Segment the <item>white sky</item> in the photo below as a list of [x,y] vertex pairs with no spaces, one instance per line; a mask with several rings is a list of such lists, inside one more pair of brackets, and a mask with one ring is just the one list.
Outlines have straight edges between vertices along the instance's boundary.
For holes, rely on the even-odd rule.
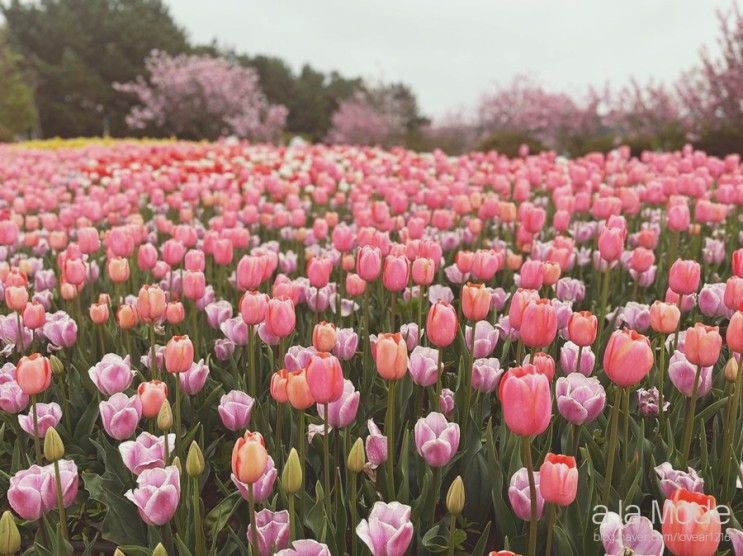
[[548,87],[581,94],[588,85],[623,85],[633,76],[643,81],[650,79],[670,83],[697,61],[701,45],[716,48],[717,24],[716,9],[731,9],[734,0],[503,0],[167,0],[175,19],[186,28],[192,40],[205,43],[215,38],[219,44],[250,54],[278,55],[297,70],[304,62],[324,71],[337,70],[347,76],[360,76],[371,80],[404,81],[416,92],[423,112],[435,117],[462,106],[472,105],[481,94],[497,83],[506,83],[516,74],[531,74]]

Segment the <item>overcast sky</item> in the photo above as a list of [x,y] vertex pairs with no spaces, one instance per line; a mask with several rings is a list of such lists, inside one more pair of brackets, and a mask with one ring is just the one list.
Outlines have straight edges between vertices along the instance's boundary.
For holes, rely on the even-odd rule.
[[587,85],[624,84],[631,78],[670,82],[697,61],[699,50],[704,44],[716,49],[717,24],[716,9],[730,9],[734,0],[512,0],[206,0],[167,0],[177,21],[186,28],[192,40],[203,43],[216,39],[218,43],[252,55],[259,53],[280,56],[297,70],[306,62],[323,71],[337,70],[348,76],[360,76],[371,80],[404,81],[414,88],[424,113],[435,117],[462,106],[472,105],[486,89],[524,72],[539,79],[545,86],[580,94]]

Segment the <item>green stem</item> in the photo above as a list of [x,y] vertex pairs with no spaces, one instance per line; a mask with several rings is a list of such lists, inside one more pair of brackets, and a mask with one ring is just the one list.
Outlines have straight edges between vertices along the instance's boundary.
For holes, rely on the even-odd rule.
[[60,472],[58,460],[53,463],[55,475],[56,496],[59,515],[59,525],[63,538],[67,540],[68,536],[65,509],[62,488],[61,483]]
[[685,469],[687,465],[694,425],[695,412],[698,394],[698,385],[701,373],[702,365],[697,365],[693,387],[686,417],[682,446],[681,457],[681,469]]
[[174,374],[175,384],[175,445],[174,450],[176,454],[179,454],[181,435],[181,389],[180,380],[178,374]]
[[37,395],[33,394],[31,397],[32,409],[34,440],[36,460],[37,465],[42,465],[42,453],[39,435],[38,434],[38,425],[37,402]]
[[623,400],[623,436],[622,457],[623,465],[628,466],[629,439],[629,423],[630,419],[629,410],[629,389],[624,389]]
[[659,413],[660,425],[659,429],[662,433],[665,421],[664,402],[664,390],[666,366],[665,360],[666,358],[665,342],[666,336],[663,332],[660,336],[659,371],[658,381],[659,403]]
[[248,354],[248,360],[246,384],[249,396],[256,397],[256,378],[254,356],[254,330],[252,325],[248,325],[248,342],[246,347]]
[[448,555],[453,556],[455,547],[454,544],[454,534],[456,530],[456,515],[450,514],[449,534],[448,543]]
[[323,436],[323,447],[324,469],[325,502],[326,518],[330,524],[331,518],[330,478],[331,474],[329,455],[330,450],[329,443],[329,436],[330,434],[328,424],[329,413],[328,402],[324,403]]
[[395,393],[396,381],[393,380],[389,382],[387,410],[385,424],[385,433],[387,437],[387,459],[386,464],[387,486],[389,501],[393,500],[395,496],[394,483],[394,466],[395,444],[394,434],[395,428]]
[[551,503],[545,503],[548,517],[547,524],[547,534],[545,550],[545,556],[551,556],[552,550],[553,529],[554,529],[556,513],[556,507],[555,509]]
[[[306,427],[305,422],[305,414],[304,410],[300,410],[299,415],[297,435],[297,442],[299,446],[299,455],[302,472],[301,477],[301,483],[299,495],[300,516],[304,516],[304,498],[305,486],[306,464],[306,442],[305,431]],[[299,532],[302,533],[302,529],[300,528]]]
[[288,494],[288,507],[289,515],[290,537],[290,542],[296,539],[295,528],[296,515],[295,514],[295,498],[294,494]]
[[580,440],[581,430],[581,425],[573,424],[573,438],[572,455],[577,458]]
[[20,311],[16,311],[17,319],[18,335],[18,339],[19,349],[18,351],[19,355],[23,355],[24,351],[23,336],[23,328]]
[[607,507],[611,491],[613,470],[614,468],[617,440],[617,435],[619,408],[622,398],[623,388],[616,387],[614,398],[614,402],[611,411],[610,424],[609,441],[606,464],[606,470],[603,499],[603,505]]
[[531,438],[525,435],[522,439],[522,447],[524,454],[527,471],[529,485],[530,503],[529,535],[527,556],[535,556],[536,552],[537,532],[537,500],[536,485],[534,475],[534,469],[531,450]]
[[431,521],[432,527],[436,522],[436,509],[438,504],[440,487],[440,475],[441,471],[439,467],[433,467],[432,470],[433,480],[432,478],[433,496],[433,502],[431,510]]
[[248,483],[248,493],[249,517],[251,526],[251,537],[250,542],[254,554],[259,556],[260,552],[257,534],[258,533],[257,528],[255,506],[253,487],[253,483]]
[[159,371],[156,354],[155,333],[154,322],[149,328],[150,354],[150,373],[153,380],[158,378]]
[[192,477],[191,483],[192,491],[192,500],[194,516],[194,530],[196,547],[195,552],[196,556],[206,556],[206,549],[204,532],[202,522],[201,507],[199,487],[199,481],[198,477]]
[[723,469],[722,477],[724,482],[729,475],[729,467],[731,458],[730,455],[734,433],[736,428],[739,404],[740,404],[741,392],[743,388],[743,369],[738,369],[736,380],[734,386],[734,392],[731,394],[730,405],[728,409],[728,418],[726,424],[723,445],[722,457]]
[[357,517],[357,508],[356,504],[357,496],[357,472],[351,472],[350,477],[350,496],[349,500],[351,517],[350,526],[350,533],[352,541],[351,554],[353,556],[357,555],[357,536],[355,533],[355,528],[358,520]]

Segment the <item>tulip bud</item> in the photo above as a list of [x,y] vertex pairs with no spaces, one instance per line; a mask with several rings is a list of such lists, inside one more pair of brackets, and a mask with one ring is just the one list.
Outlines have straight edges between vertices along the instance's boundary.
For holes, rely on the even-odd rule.
[[157,423],[158,427],[161,432],[166,432],[170,430],[172,426],[173,422],[173,416],[171,406],[168,400],[164,399],[160,408],[157,418]]
[[0,518],[0,555],[5,556],[13,555],[21,549],[21,537],[13,516],[11,512],[6,510]]
[[64,445],[59,435],[54,427],[50,427],[47,431],[44,440],[44,457],[51,462],[55,462],[64,457],[65,451]]
[[186,472],[191,477],[197,477],[201,475],[205,467],[205,463],[203,453],[196,441],[192,441],[187,455],[186,466]]
[[735,358],[731,357],[724,367],[724,376],[727,381],[732,383],[736,382],[739,370],[739,366]]
[[179,474],[182,474],[182,465],[178,456],[175,456],[172,461],[171,465],[177,468],[179,472]]
[[353,445],[349,453],[347,460],[347,467],[351,472],[358,473],[362,471],[366,462],[365,450],[364,449],[364,444],[361,438],[358,438]]
[[303,472],[296,449],[292,448],[288,457],[282,473],[281,481],[283,488],[287,494],[294,494],[300,490],[302,482],[302,476]]
[[118,548],[116,548],[116,550],[114,552],[114,556],[126,556],[125,553]]
[[167,550],[165,548],[162,543],[158,543],[158,544],[155,548],[152,553],[152,556],[168,556]]
[[465,503],[465,490],[461,476],[457,476],[450,486],[446,496],[446,508],[449,513],[454,516],[461,514]]
[[63,374],[65,370],[64,365],[59,358],[54,355],[49,356],[52,372],[55,375],[59,375]]

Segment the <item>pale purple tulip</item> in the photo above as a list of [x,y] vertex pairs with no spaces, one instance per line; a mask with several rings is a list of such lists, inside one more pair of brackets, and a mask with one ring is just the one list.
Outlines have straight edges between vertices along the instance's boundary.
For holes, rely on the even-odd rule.
[[54,483],[54,476],[49,474],[46,469],[37,465],[33,465],[27,469],[20,470],[11,477],[7,494],[8,501],[13,510],[23,519],[33,521],[38,520],[41,516],[55,507],[47,505],[42,493],[48,490],[50,484]]
[[[688,360],[682,351],[676,350],[669,361],[668,376],[673,385],[686,397],[691,397],[694,383],[696,376],[697,367]],[[712,386],[712,366],[707,367],[702,367],[697,387],[697,395],[701,397],[706,395],[710,390]]]
[[703,259],[706,264],[719,264],[725,259],[725,242],[721,240],[710,238],[705,238],[705,244],[703,250]]
[[442,467],[448,463],[456,453],[459,447],[460,433],[458,424],[448,422],[442,413],[432,412],[424,418],[418,420],[414,428],[415,443],[419,455],[432,467]]
[[650,325],[650,318],[649,305],[637,303],[633,301],[629,301],[622,307],[617,308],[615,312],[606,316],[610,322],[613,317],[615,326],[620,327],[624,324],[635,330],[642,332],[648,329]]
[[[522,467],[512,475],[508,491],[508,496],[510,504],[514,512],[519,519],[526,521],[530,519],[531,502],[528,475],[526,467]],[[544,500],[540,490],[539,471],[533,472],[535,485],[537,502],[537,517],[541,518],[543,513],[544,505]]]
[[479,358],[474,361],[472,369],[472,388],[477,391],[484,393],[488,393],[492,392],[497,388],[500,379],[504,371],[501,369],[500,362],[497,358]]
[[33,332],[24,326],[21,326],[20,334],[16,315],[12,313],[8,315],[0,315],[0,339],[7,345],[12,345],[20,347],[19,338],[22,340],[22,345],[26,347],[30,346],[33,340]]
[[249,423],[254,403],[254,399],[246,393],[238,390],[233,390],[222,396],[218,408],[218,412],[223,425],[231,431],[238,431],[246,428]]
[[692,468],[688,466],[688,472],[674,469],[670,462],[665,462],[655,467],[655,472],[658,478],[660,490],[666,498],[670,498],[675,491],[679,488],[683,488],[689,491],[694,492],[704,493],[704,479]]
[[[159,370],[164,368],[164,360],[165,346],[161,345],[155,345],[155,361]],[[140,357],[140,361],[147,369],[151,369],[150,363],[151,347],[145,354]]]
[[581,350],[580,367],[578,367],[578,355],[579,347],[571,341],[567,341],[562,347],[560,353],[560,367],[566,375],[570,374],[574,372],[578,372],[586,376],[590,376],[593,370],[595,363],[595,356],[589,345]]
[[209,367],[205,364],[202,358],[198,362],[194,362],[188,371],[177,374],[178,379],[183,392],[191,396],[198,394],[203,388],[210,373]]
[[53,296],[53,292],[50,290],[46,290],[42,291],[35,291],[32,297],[32,301],[38,302],[44,307],[46,311],[50,310],[52,306]]
[[329,308],[330,302],[330,298],[332,294],[332,290],[327,286],[320,288],[311,287],[307,288],[306,293],[307,296],[306,301],[308,308],[313,312],[322,312]]
[[291,543],[291,547],[278,551],[275,556],[331,556],[331,553],[327,545],[310,539],[295,540]]
[[408,351],[409,352],[413,351],[419,344],[420,339],[422,336],[422,332],[419,328],[417,323],[411,322],[412,323],[403,324],[400,328],[401,337],[405,340]]
[[338,359],[346,361],[350,360],[355,354],[358,347],[359,340],[358,335],[353,328],[341,328],[336,330],[336,343],[332,350],[332,352]]
[[708,283],[703,286],[698,295],[698,303],[700,311],[706,316],[710,318],[729,318],[735,313],[724,304],[724,294],[726,287],[726,283],[722,282],[716,283]]
[[267,345],[274,346],[279,344],[281,338],[272,334],[265,322],[257,324],[256,328],[259,338]]
[[510,294],[500,287],[495,288],[487,288],[491,295],[491,310],[497,312],[502,311],[506,304],[510,296]]
[[602,385],[596,377],[588,377],[576,372],[560,378],[556,381],[555,392],[558,410],[563,417],[572,424],[579,425],[595,420],[605,407],[606,401],[606,393]]
[[312,358],[317,352],[313,346],[305,347],[297,345],[289,347],[284,357],[284,365],[285,369],[291,372],[297,371],[306,368]]
[[235,348],[235,343],[227,339],[217,339],[214,343],[214,352],[217,360],[221,361],[225,361],[229,359],[234,352]]
[[[647,417],[657,417],[659,414],[659,399],[660,395],[658,390],[655,386],[648,389],[643,389],[641,388],[637,390],[637,395],[638,407],[641,413],[642,414]],[[665,401],[663,411],[666,412],[671,402]]]
[[[61,488],[63,496],[63,506],[68,507],[74,502],[78,492],[79,482],[78,470],[74,461],[63,459],[58,460]],[[54,476],[54,464],[49,464],[44,468],[52,479],[46,485],[46,489],[42,491],[42,496],[47,506],[57,508],[57,494]]]
[[[343,428],[349,426],[355,419],[358,411],[360,399],[360,392],[356,391],[354,385],[351,380],[345,379],[343,392],[340,398],[328,404],[328,423],[331,428]],[[325,409],[323,404],[317,404],[317,412],[321,419],[325,419]]]
[[[289,512],[285,510],[274,512],[268,509],[263,509],[255,514],[257,527],[256,532],[256,538],[258,546],[258,553],[262,556],[269,556],[279,550],[286,548],[288,545],[290,529],[289,524]],[[252,542],[253,538],[253,525],[249,524],[247,530],[247,538],[248,542]]]
[[108,401],[100,401],[99,406],[100,415],[103,426],[108,435],[117,440],[125,440],[131,437],[135,432],[142,415],[142,406],[141,401],[136,394],[130,397],[123,393],[117,393],[110,397]]
[[179,503],[181,490],[180,485],[180,474],[177,467],[172,466],[161,468],[145,469],[137,478],[137,488],[128,490],[124,496],[137,506],[140,517],[149,525],[161,526],[169,522],[175,513]]
[[[475,323],[474,358],[484,358],[489,356],[495,348],[498,340],[499,335],[498,331],[489,321],[483,320]],[[472,350],[472,327],[468,325],[465,329],[465,339],[468,352]]]
[[657,272],[657,265],[653,265],[646,271],[640,273],[634,270],[630,269],[629,273],[634,281],[638,282],[639,286],[646,288],[653,284],[655,280]]
[[[260,503],[264,502],[271,494],[278,474],[273,458],[269,455],[266,467],[261,477],[253,484],[253,494],[255,502]],[[249,489],[248,484],[242,482],[233,474],[231,474],[231,480],[245,500],[248,500],[249,494]]]
[[22,391],[16,380],[16,371],[15,366],[11,363],[6,363],[0,370],[0,410],[13,414],[18,413],[27,407],[29,402],[29,396]]
[[388,457],[387,448],[387,437],[381,434],[380,430],[373,420],[369,419],[367,423],[369,434],[366,439],[365,446],[367,458],[371,468],[373,469],[385,463]]
[[454,284],[463,284],[469,280],[470,274],[468,273],[462,273],[456,265],[452,263],[452,265],[445,267],[444,272],[448,280]]
[[225,300],[221,300],[207,304],[204,308],[207,318],[207,322],[212,329],[220,329],[221,324],[226,320],[232,317],[233,313],[233,308],[230,302]]
[[244,321],[241,316],[238,316],[224,320],[220,325],[220,330],[222,331],[226,338],[233,342],[234,344],[243,346],[247,344],[248,338],[248,326]]
[[647,517],[636,515],[629,516],[625,521],[619,514],[612,512],[607,512],[602,521],[599,530],[606,556],[623,556],[627,554],[634,554],[640,556],[662,556],[664,552],[663,534],[653,529],[653,524]]
[[46,316],[46,321],[41,330],[42,335],[50,342],[52,349],[58,349],[70,347],[76,342],[78,329],[77,324],[65,311],[57,311]]
[[205,288],[204,294],[201,298],[196,301],[196,307],[198,311],[204,311],[206,306],[216,301],[216,295],[213,286],[207,285]]
[[499,331],[499,335],[505,340],[509,340],[512,342],[518,341],[519,337],[519,331],[511,325],[509,315],[501,315],[498,319],[497,327]]
[[[40,438],[44,438],[49,428],[57,426],[62,416],[62,411],[60,407],[55,401],[51,403],[37,403],[31,406],[28,415],[18,415],[18,421],[22,429],[31,436],[37,436]],[[34,411],[36,411],[37,419],[37,430],[35,434],[34,430]]]
[[367,546],[371,552],[373,556],[401,556],[405,554],[412,540],[414,529],[411,519],[411,507],[396,501],[388,503],[377,501],[372,508],[368,518],[361,521],[356,528],[356,533]]
[[743,556],[743,531],[738,529],[734,529],[729,527],[725,531],[729,539],[733,549],[733,556]]
[[428,297],[429,303],[434,304],[438,301],[444,301],[448,303],[452,302],[454,298],[454,295],[451,289],[447,286],[439,284],[432,284],[428,289]]
[[[144,470],[161,467],[165,466],[165,437],[157,437],[148,432],[143,432],[138,435],[135,441],[127,441],[120,444],[119,449],[124,465],[135,475],[141,474]],[[173,453],[175,441],[175,434],[169,434],[168,439],[169,453]]]
[[39,292],[49,290],[53,290],[56,286],[57,283],[56,274],[53,269],[43,269],[36,272],[34,276],[34,291]]
[[110,396],[116,393],[121,392],[129,388],[136,373],[131,367],[129,354],[123,360],[120,356],[114,353],[108,353],[94,366],[87,370],[90,378],[100,392],[106,396]]
[[291,274],[296,272],[298,265],[298,255],[289,249],[288,251],[279,253],[279,267],[281,272],[285,274]]
[[562,301],[576,302],[580,303],[585,297],[585,284],[580,280],[568,277],[562,277],[556,282],[555,287],[556,297]]
[[444,416],[449,417],[454,410],[455,406],[454,392],[448,388],[442,388],[439,398],[439,403],[438,405],[440,413],[444,414]]
[[414,348],[408,360],[408,370],[414,383],[420,386],[428,387],[436,383],[438,374],[438,365],[439,353],[437,349],[425,347],[419,345]]

